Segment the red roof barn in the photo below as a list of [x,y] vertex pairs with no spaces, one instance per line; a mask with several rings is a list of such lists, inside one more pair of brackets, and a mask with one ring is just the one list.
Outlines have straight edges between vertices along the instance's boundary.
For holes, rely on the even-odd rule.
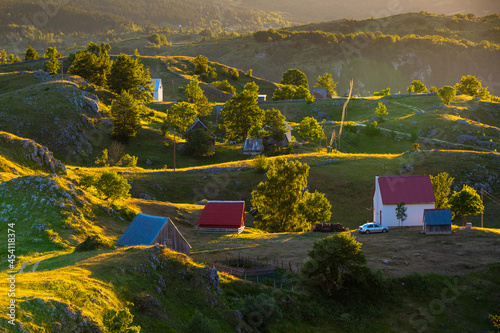
[[[416,175],[414,176],[398,176],[376,177],[373,201],[374,215],[374,222],[384,226],[422,226],[422,221],[423,213],[425,209],[435,209],[435,198],[431,181],[429,175]],[[404,201],[407,208],[407,219],[401,223],[396,217],[395,209],[397,204]]]
[[245,226],[245,201],[208,201],[197,223],[196,228],[197,231],[217,232],[224,232],[229,233],[234,232],[241,233]]

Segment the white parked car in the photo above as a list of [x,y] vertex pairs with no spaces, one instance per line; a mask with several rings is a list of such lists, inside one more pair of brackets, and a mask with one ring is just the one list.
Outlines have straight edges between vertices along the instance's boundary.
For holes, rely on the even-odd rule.
[[388,232],[388,227],[384,227],[379,225],[375,223],[367,223],[365,224],[360,226],[358,230],[359,230],[360,233],[370,234],[369,233],[383,232],[382,233]]

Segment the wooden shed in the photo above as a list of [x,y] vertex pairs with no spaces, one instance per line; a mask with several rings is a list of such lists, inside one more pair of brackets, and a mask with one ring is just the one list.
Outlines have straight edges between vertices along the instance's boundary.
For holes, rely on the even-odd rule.
[[208,201],[196,225],[196,231],[205,232],[236,233],[241,233],[245,227],[245,201]]
[[264,144],[262,139],[246,138],[244,144],[244,154],[247,155],[258,155],[264,152]]
[[168,217],[153,216],[139,213],[134,219],[124,233],[117,242],[117,246],[147,246],[157,244],[164,245],[175,251],[189,255],[191,246],[174,224]]
[[423,224],[424,230],[426,234],[451,234],[451,214],[450,209],[425,209],[423,216]]

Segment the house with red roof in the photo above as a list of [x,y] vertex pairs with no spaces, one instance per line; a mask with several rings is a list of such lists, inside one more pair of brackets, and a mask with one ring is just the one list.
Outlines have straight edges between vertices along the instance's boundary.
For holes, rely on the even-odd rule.
[[208,201],[196,225],[196,231],[205,232],[240,233],[245,229],[245,201]]
[[[373,199],[373,221],[383,226],[422,226],[424,210],[435,208],[435,198],[432,185],[431,180],[429,175],[416,175],[412,176],[399,176],[375,177],[375,189]],[[404,202],[407,209],[407,219],[401,223],[396,217],[396,207],[399,202]]]

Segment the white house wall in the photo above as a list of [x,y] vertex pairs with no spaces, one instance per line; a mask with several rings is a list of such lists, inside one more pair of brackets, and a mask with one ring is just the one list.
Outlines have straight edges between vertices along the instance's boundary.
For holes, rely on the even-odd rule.
[[160,87],[158,91],[155,90],[153,93],[153,96],[154,100],[159,101],[163,101],[163,90],[161,86]]
[[[436,204],[432,203],[433,204],[410,204],[406,205],[407,209],[407,219],[402,222],[401,226],[423,226],[423,214],[425,209],[434,209]],[[384,205],[382,209],[382,222],[378,221],[379,225],[391,227],[392,226],[400,226],[399,220],[396,217],[396,209],[397,205]]]

